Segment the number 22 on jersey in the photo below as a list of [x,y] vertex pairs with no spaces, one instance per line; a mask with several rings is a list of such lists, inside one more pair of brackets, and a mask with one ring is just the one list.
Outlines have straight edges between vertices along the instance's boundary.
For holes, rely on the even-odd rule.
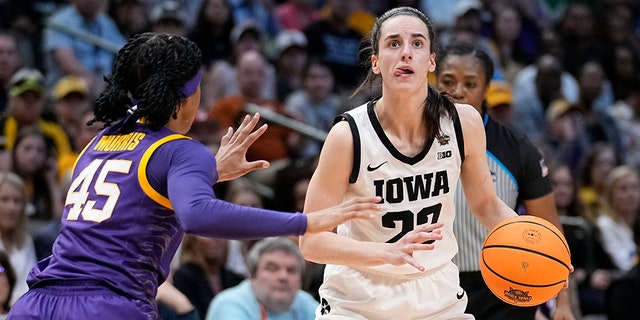
[[[111,183],[106,181],[108,174],[112,172],[124,174],[128,174],[131,167],[132,161],[128,160],[108,160],[96,159],[83,169],[72,182],[65,202],[65,206],[72,205],[67,214],[67,220],[77,220],[81,216],[86,221],[101,222],[110,218],[121,193],[119,186],[115,183]],[[96,196],[106,197],[102,208],[95,208],[96,200],[90,198],[91,193],[90,188]]]

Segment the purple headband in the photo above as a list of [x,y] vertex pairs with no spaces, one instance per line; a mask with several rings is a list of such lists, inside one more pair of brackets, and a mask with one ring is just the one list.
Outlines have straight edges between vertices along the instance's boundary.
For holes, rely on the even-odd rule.
[[185,96],[183,97],[187,98],[194,94],[199,86],[202,75],[202,72],[199,70],[195,76],[184,84],[180,89],[180,92]]

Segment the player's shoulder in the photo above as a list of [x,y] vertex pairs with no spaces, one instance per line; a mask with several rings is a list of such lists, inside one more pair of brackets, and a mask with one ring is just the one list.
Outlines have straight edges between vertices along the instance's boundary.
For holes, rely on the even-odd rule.
[[[465,137],[469,133],[475,134],[479,130],[484,131],[484,127],[482,119],[480,113],[472,106],[468,104],[455,103],[456,110],[458,114],[459,120],[463,130]],[[480,135],[484,137],[484,134]]]

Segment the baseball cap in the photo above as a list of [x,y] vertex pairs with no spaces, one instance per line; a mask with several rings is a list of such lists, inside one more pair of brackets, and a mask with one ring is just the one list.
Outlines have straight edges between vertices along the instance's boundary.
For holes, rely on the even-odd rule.
[[154,7],[150,15],[150,21],[155,24],[162,20],[171,20],[176,21],[180,23],[185,24],[187,16],[186,12],[180,3],[176,1],[169,0],[163,2],[158,6]]
[[250,20],[245,21],[245,22],[235,25],[230,34],[230,38],[232,43],[237,43],[238,41],[245,33],[250,32],[258,39],[260,39],[262,34],[260,30],[256,24]]
[[275,42],[276,49],[279,54],[283,52],[287,49],[294,46],[304,48],[306,48],[308,41],[304,33],[298,30],[292,29],[282,30],[276,37]]
[[83,95],[88,95],[88,86],[84,80],[76,76],[69,75],[64,77],[57,82],[54,88],[53,96],[55,100],[63,98],[68,95],[72,93],[77,93]]
[[489,86],[486,99],[487,103],[490,108],[495,107],[501,105],[512,105],[513,101],[512,88],[508,83],[501,81],[492,81]]
[[26,68],[22,68],[17,71],[11,78],[8,85],[9,90],[8,91],[10,95],[14,96],[18,96],[28,91],[33,91],[41,95],[44,93],[44,78],[41,72],[36,69]]
[[552,100],[549,105],[545,114],[547,122],[551,122],[565,115],[572,111],[577,110],[577,108],[569,103],[566,99],[562,98]]

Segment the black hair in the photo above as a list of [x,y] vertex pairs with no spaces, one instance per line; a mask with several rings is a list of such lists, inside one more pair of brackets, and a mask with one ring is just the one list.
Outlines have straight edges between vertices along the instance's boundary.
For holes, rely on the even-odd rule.
[[[144,117],[147,124],[153,129],[157,129],[167,124],[171,117],[176,118],[179,105],[185,97],[180,90],[182,86],[196,75],[201,66],[201,51],[193,42],[182,36],[148,32],[133,36],[119,51],[114,62],[111,75],[105,78],[106,88],[97,98],[94,111],[95,117],[89,122],[102,121],[109,127],[113,122],[124,119],[129,109],[136,118]],[[138,108],[133,110],[134,101]]]
[[[459,42],[446,46],[439,57],[437,58],[435,74],[439,76],[442,71],[442,65],[447,58],[451,56],[472,56],[481,66],[484,69],[485,81],[486,86],[488,87],[493,77],[495,68],[491,57],[484,51],[471,44],[463,42]],[[484,113],[488,107],[485,99],[481,105]]]
[[467,56],[471,55],[482,67],[484,71],[486,83],[488,85],[493,77],[495,68],[492,60],[487,53],[468,43],[455,43],[448,46],[443,50],[442,55],[438,56],[435,73],[438,75],[442,72],[441,65],[449,56]]
[[[384,23],[391,18],[401,16],[410,16],[418,18],[427,26],[430,43],[430,51],[435,54],[438,48],[434,25],[429,18],[417,9],[410,7],[403,6],[388,10],[377,19],[370,33],[370,36],[363,39],[362,49],[359,56],[364,59],[368,59],[373,55],[379,54],[379,45],[380,31]],[[440,120],[441,116],[446,115],[453,119],[457,118],[457,111],[453,103],[446,94],[439,92],[436,88],[429,84],[427,98],[424,104],[424,111],[423,115],[427,124],[428,132],[427,141],[430,141],[441,135]],[[368,72],[363,82],[355,91],[352,96],[367,88],[372,88],[373,85],[380,82],[380,75],[373,73],[370,62],[367,65]]]
[[[51,157],[57,157],[57,150],[55,150],[54,143],[52,139],[44,134],[44,132],[38,127],[25,127],[18,130],[13,149],[11,151],[11,165],[12,171],[20,176],[25,182],[30,181],[33,186],[32,196],[30,202],[35,206],[35,213],[29,218],[44,220],[50,220],[56,213],[54,203],[59,200],[51,198],[51,186],[46,179],[48,166],[46,163]],[[35,172],[28,174],[22,169],[24,166],[23,159],[19,159],[17,155],[18,150],[23,141],[30,137],[35,137],[41,139],[45,144],[45,162]]]

